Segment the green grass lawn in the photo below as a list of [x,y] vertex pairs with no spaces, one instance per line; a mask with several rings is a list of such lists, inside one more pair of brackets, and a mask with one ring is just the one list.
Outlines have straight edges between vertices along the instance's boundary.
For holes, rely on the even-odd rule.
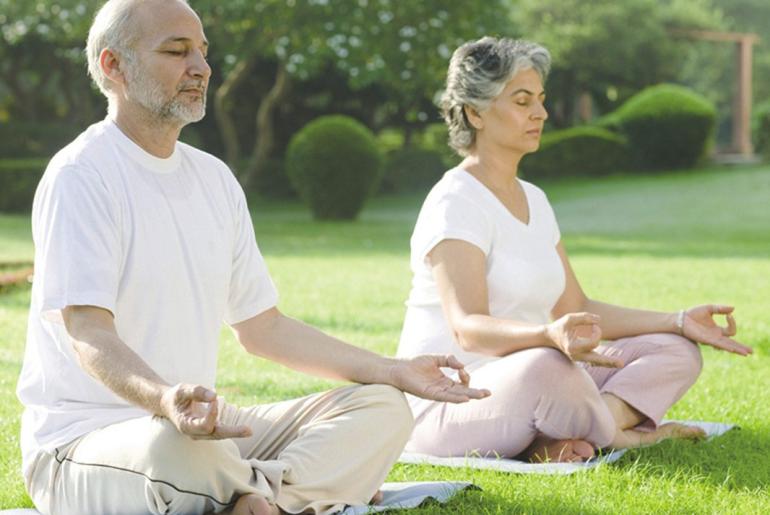
[[[705,367],[698,383],[669,413],[669,417],[734,422],[742,428],[706,443],[670,442],[628,453],[617,463],[568,477],[520,476],[484,471],[446,469],[426,466],[396,465],[388,480],[471,480],[483,490],[462,494],[445,507],[429,506],[418,513],[770,513],[770,330],[770,168],[712,169],[656,176],[575,180],[542,185],[552,200],[560,222],[565,243],[581,283],[590,296],[608,302],[671,311],[699,303],[719,302],[735,304],[740,340],[755,347],[755,354],[747,359],[704,348]],[[375,199],[356,223],[313,223],[304,209],[295,204],[253,203],[256,235],[281,295],[281,310],[363,347],[390,354],[395,351],[409,285],[408,240],[422,198],[416,197]],[[5,401],[0,406],[0,509],[30,505],[19,476],[18,421],[21,410],[13,391],[22,360],[29,290],[18,289],[0,296],[0,390]],[[336,383],[305,377],[262,360],[246,359],[228,331],[222,330],[218,391],[233,403],[254,403],[288,398],[331,387]],[[0,261],[31,261],[32,251],[27,217],[0,216]]]

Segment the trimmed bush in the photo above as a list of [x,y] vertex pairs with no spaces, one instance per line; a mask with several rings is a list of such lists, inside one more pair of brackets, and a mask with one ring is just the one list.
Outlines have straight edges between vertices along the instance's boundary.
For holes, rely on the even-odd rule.
[[520,166],[523,175],[537,179],[546,178],[556,178],[566,176],[598,176],[605,175],[627,169],[629,160],[628,149],[624,138],[602,128],[586,126],[572,128],[545,133],[542,138],[539,151],[524,157]]
[[292,137],[287,150],[286,168],[290,181],[300,196],[309,206],[315,219],[355,219],[368,196],[375,191],[380,178],[383,161],[383,157],[370,130],[351,117],[339,115],[319,117],[308,124]]
[[440,153],[422,148],[406,147],[389,153],[386,157],[384,173],[379,191],[385,193],[418,192],[425,192],[436,183],[447,169]]
[[685,87],[669,84],[660,84],[646,89],[632,97],[614,113],[619,122],[622,132],[626,135],[634,163],[638,168],[655,170],[692,167],[705,155],[713,133],[716,117],[716,109],[707,99]]
[[6,159],[0,160],[0,212],[30,212],[35,191],[49,160],[48,158],[31,158],[29,159]]
[[767,101],[754,108],[752,115],[752,133],[754,142],[755,152],[762,155],[764,159],[770,161],[770,101]]

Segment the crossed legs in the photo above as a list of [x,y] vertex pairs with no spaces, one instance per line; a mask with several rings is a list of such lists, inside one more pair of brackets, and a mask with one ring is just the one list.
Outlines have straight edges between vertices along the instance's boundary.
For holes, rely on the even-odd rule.
[[111,514],[221,513],[275,514],[279,508],[288,513],[327,513],[341,509],[347,504],[365,504],[373,497],[399,455],[412,427],[412,417],[402,393],[389,386],[369,385],[347,387],[294,400],[241,409],[224,403],[219,415],[226,424],[249,424],[253,429],[253,436],[241,439],[215,440],[193,440],[179,433],[167,420],[148,416],[112,425],[88,434],[50,454],[42,453],[33,465],[27,484],[28,490],[38,509],[44,514],[89,513]]
[[700,430],[676,424],[660,424],[663,415],[695,382],[702,366],[700,352],[697,346],[684,338],[671,334],[651,334],[614,341],[597,350],[621,358],[627,365],[622,369],[613,369],[576,365],[556,350],[545,348],[528,349],[502,358],[492,358],[470,366],[473,386],[491,389],[492,397],[457,407],[410,398],[417,424],[406,450],[444,456],[460,456],[472,453],[513,457],[522,455],[534,460],[576,461],[592,456],[595,448],[613,447],[618,448],[634,447],[673,437],[695,438],[701,435]]

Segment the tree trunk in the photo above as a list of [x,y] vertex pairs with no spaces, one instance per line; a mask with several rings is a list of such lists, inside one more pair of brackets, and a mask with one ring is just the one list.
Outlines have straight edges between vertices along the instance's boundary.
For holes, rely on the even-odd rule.
[[232,97],[236,89],[250,73],[256,60],[255,56],[251,55],[238,62],[231,72],[226,76],[224,81],[217,89],[214,96],[214,112],[220,135],[225,148],[225,161],[238,177],[243,174],[239,171],[240,149],[236,125],[230,113],[232,105]]
[[275,145],[275,133],[273,119],[273,114],[277,105],[287,95],[290,85],[290,80],[283,63],[279,62],[277,67],[275,81],[269,92],[265,95],[260,103],[256,117],[256,139],[254,144],[251,158],[241,179],[242,186],[246,189],[261,172]]

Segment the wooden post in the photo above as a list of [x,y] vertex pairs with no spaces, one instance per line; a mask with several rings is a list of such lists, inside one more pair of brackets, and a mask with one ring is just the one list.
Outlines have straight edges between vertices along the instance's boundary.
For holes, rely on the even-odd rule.
[[733,118],[733,145],[736,152],[743,155],[753,155],[753,148],[751,138],[751,130],[752,74],[752,46],[753,40],[749,37],[742,37],[737,43],[736,94]]

